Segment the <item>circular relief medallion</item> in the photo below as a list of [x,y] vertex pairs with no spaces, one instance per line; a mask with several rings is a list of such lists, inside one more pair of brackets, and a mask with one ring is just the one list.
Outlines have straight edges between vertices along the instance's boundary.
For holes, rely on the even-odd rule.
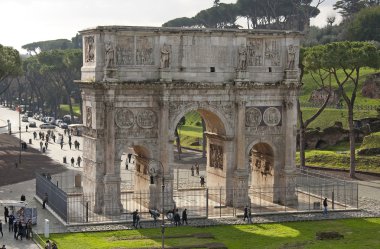
[[261,112],[258,108],[252,107],[253,108],[249,108],[246,112],[246,126],[250,127],[254,127],[259,126],[262,120],[262,116]]
[[139,127],[144,128],[153,128],[155,125],[157,120],[156,116],[154,112],[150,110],[142,110],[144,111],[140,111],[137,115],[137,123]]
[[133,127],[134,123],[134,116],[133,112],[127,109],[120,109],[116,111],[115,120],[116,123],[118,127],[123,128],[129,128]]
[[269,107],[264,111],[263,118],[265,124],[269,126],[275,126],[279,124],[281,120],[281,114],[279,110],[277,108],[273,107]]

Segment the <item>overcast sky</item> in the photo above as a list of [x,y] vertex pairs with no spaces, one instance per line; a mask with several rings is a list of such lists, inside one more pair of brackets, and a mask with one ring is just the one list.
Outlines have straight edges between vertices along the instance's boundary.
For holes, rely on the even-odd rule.
[[[102,25],[154,26],[160,26],[167,21],[179,17],[191,17],[202,10],[211,7],[214,1],[212,0],[0,0],[0,44],[14,47],[23,53],[26,52],[20,49],[22,45],[33,42],[63,38],[70,39],[79,31],[86,28]],[[316,18],[312,19],[312,25],[323,26],[326,24],[326,17],[335,14],[331,7],[336,0],[327,0],[320,6],[321,14]],[[236,3],[236,0],[222,0],[223,3]]]

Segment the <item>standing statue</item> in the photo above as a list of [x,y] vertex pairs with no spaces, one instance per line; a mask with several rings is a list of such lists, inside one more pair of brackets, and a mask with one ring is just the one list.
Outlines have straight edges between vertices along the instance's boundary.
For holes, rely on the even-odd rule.
[[106,56],[106,68],[110,68],[114,67],[115,63],[114,58],[115,58],[114,54],[114,50],[113,46],[110,41],[108,42],[107,42],[105,46]]
[[239,52],[239,56],[238,69],[241,70],[245,70],[247,67],[247,51],[246,47],[242,44],[239,49],[238,54]]
[[289,45],[288,48],[288,60],[287,69],[289,70],[293,70],[295,67],[296,49],[297,48],[293,45]]
[[160,64],[160,68],[169,68],[170,61],[169,60],[170,55],[170,51],[169,47],[165,44],[164,44],[161,50],[161,57]]

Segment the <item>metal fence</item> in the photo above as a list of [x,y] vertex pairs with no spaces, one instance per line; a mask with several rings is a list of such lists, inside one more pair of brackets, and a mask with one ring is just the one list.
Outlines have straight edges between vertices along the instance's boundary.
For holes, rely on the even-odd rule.
[[[358,184],[351,182],[345,181],[328,176],[305,170],[299,170],[295,179],[290,185],[295,187],[272,187],[262,188],[250,187],[246,189],[204,188],[198,183],[199,175],[192,176],[190,170],[176,170],[174,174],[172,200],[169,199],[169,193],[165,193],[165,203],[172,203],[173,207],[165,206],[166,210],[176,207],[181,211],[187,208],[189,218],[226,217],[234,217],[242,215],[244,205],[250,205],[253,214],[259,214],[285,212],[305,212],[323,210],[322,200],[328,197],[329,208],[335,210],[342,210],[354,208],[358,208]],[[160,197],[156,200],[147,192],[133,190],[133,171],[123,177],[130,180],[125,183],[127,187],[121,190],[120,200],[115,200],[113,195],[103,197],[103,205],[108,205],[108,209],[121,210],[119,215],[107,215],[103,214],[94,208],[96,195],[85,195],[76,188],[61,187],[60,183],[68,183],[72,186],[72,180],[62,180],[66,177],[71,178],[75,177],[76,173],[62,177],[57,176],[52,178],[58,180],[58,184],[41,175],[37,175],[37,194],[41,199],[46,191],[49,196],[49,204],[56,213],[69,224],[78,223],[85,223],[118,222],[132,221],[132,212],[138,208],[143,221],[151,219],[149,212],[149,203],[154,206],[154,202],[159,202]],[[242,195],[248,195],[250,203],[237,203]],[[57,186],[69,191],[68,195]],[[200,171],[200,175],[205,174]]]
[[[373,111],[371,110],[375,111],[380,108],[380,106],[378,105],[355,105],[354,108],[356,110]],[[301,107],[318,108],[320,108],[321,107],[323,103],[304,102],[301,103]],[[328,103],[327,108],[334,109],[347,109],[347,106],[344,104],[341,105],[337,104],[329,104]]]
[[37,173],[36,176],[36,194],[42,201],[47,193],[48,199],[47,205],[65,221],[67,221],[67,194],[61,189],[51,181],[51,179],[50,175],[41,174]]

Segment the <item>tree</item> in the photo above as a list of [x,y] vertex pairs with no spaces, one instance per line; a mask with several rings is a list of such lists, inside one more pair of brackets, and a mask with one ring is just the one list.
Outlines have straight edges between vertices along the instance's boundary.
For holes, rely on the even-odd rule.
[[9,81],[5,82],[5,79],[18,76],[19,74],[20,76],[22,71],[21,68],[21,59],[19,53],[16,49],[11,48],[13,47],[2,46],[0,43],[0,95],[6,91],[12,82],[12,80],[7,80]]
[[[51,40],[35,42],[23,45],[22,48],[26,50],[30,54],[34,53],[36,55],[38,52],[61,49],[61,50],[73,48],[78,45],[77,44],[73,44],[72,41],[65,39],[58,39],[54,40]],[[72,38],[73,42],[77,42],[76,37]]]
[[164,27],[192,27],[196,26],[195,22],[193,18],[183,17],[179,18],[176,18],[171,20],[167,22],[162,25]]
[[[303,75],[309,73],[310,73],[314,83],[318,88],[327,92],[327,95],[321,107],[308,119],[304,121],[303,113],[301,109],[301,105],[299,99],[297,101],[297,106],[299,122],[299,138],[300,160],[300,167],[303,168],[305,167],[305,152],[306,146],[305,133],[309,125],[323,112],[327,105],[329,101],[331,94],[332,90],[331,85],[331,73],[320,66],[318,58],[313,58],[317,53],[312,52],[314,48],[301,48],[300,53],[300,70],[301,68],[300,80],[302,83]],[[328,78],[328,85],[326,85],[326,81]]]
[[341,14],[343,18],[348,18],[352,16],[356,13],[360,11],[362,9],[366,7],[366,0],[339,0],[333,5],[334,9],[339,11],[337,12]]
[[305,56],[305,67],[317,68],[318,67],[330,73],[334,79],[337,86],[347,107],[350,145],[350,175],[353,179],[355,176],[355,134],[353,121],[354,115],[353,111],[354,107],[359,83],[360,71],[362,67],[379,68],[380,66],[380,51],[373,43],[367,42],[351,42],[345,41],[316,46],[308,51],[308,57]]
[[348,24],[348,28],[347,37],[349,40],[364,41],[370,41],[372,40],[380,42],[380,32],[379,28],[380,22],[380,6],[375,7],[362,9],[359,13],[358,12],[355,16],[352,21]]

